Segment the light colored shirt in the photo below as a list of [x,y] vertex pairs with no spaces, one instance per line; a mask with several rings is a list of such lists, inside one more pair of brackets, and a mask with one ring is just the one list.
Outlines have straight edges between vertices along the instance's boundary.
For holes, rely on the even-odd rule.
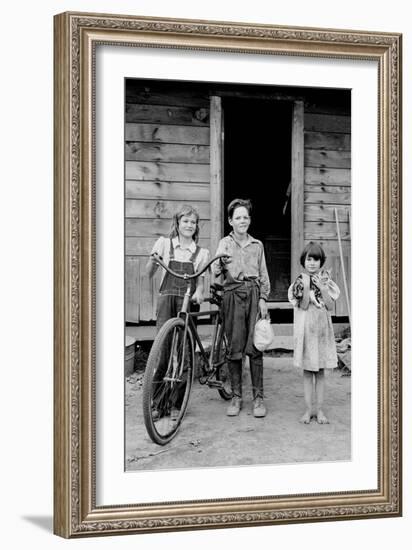
[[[248,234],[247,239],[243,242],[238,242],[235,238],[232,231],[229,235],[220,240],[216,253],[216,255],[222,254],[226,254],[231,257],[231,262],[226,265],[227,270],[236,283],[241,281],[246,277],[256,277],[260,286],[260,297],[267,300],[270,293],[270,282],[267,269],[264,250],[263,243]],[[222,274],[222,267],[220,261],[215,261],[212,266],[213,273],[217,276]]]
[[[193,240],[188,247],[182,247],[177,236],[172,239],[174,250],[174,259],[181,262],[187,262],[191,260],[192,255],[196,250],[196,244]],[[155,243],[150,254],[156,253],[163,258],[163,260],[168,266],[170,258],[169,256],[170,246],[170,238],[168,238],[161,236]],[[205,248],[200,248],[199,252],[194,263],[194,271],[197,272],[209,261],[209,251]],[[162,269],[161,283],[163,281],[166,271]],[[155,272],[159,266],[156,264]],[[201,275],[204,276],[205,272]]]

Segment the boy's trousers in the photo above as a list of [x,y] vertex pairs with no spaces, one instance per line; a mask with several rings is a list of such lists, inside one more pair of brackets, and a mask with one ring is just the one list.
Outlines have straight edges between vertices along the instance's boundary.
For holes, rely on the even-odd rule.
[[245,354],[249,356],[253,394],[253,398],[263,397],[263,357],[262,352],[258,351],[253,344],[253,337],[257,314],[260,291],[257,282],[253,280],[247,280],[235,284],[225,285],[223,299],[223,314],[225,331],[228,342],[228,353],[230,361],[229,367],[231,378],[233,394],[240,397],[242,393],[242,359]]

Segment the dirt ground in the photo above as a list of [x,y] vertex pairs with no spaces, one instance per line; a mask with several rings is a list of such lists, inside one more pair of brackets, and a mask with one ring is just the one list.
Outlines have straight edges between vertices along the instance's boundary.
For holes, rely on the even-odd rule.
[[194,382],[186,415],[175,438],[165,446],[159,446],[151,441],[144,426],[142,410],[142,372],[134,372],[125,382],[125,471],[274,464],[303,462],[336,461],[347,461],[351,459],[351,378],[345,375],[338,369],[326,373],[326,385],[324,411],[331,423],[321,426],[314,420],[307,426],[298,421],[304,410],[302,373],[294,368],[290,357],[264,357],[264,380],[265,402],[268,412],[265,418],[253,418],[249,369],[245,365],[243,379],[243,407],[238,417],[227,417],[225,413],[228,403],[221,398],[216,389],[206,387]]

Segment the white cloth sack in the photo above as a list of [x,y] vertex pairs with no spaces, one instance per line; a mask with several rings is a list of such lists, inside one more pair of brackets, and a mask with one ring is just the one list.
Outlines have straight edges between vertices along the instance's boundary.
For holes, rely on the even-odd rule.
[[262,352],[270,348],[273,344],[274,336],[270,322],[271,321],[267,318],[257,320],[255,327],[254,334],[254,344],[257,349]]

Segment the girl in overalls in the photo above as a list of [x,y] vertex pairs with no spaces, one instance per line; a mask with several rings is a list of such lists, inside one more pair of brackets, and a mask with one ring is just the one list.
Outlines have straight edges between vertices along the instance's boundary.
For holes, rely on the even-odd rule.
[[[198,246],[199,232],[199,215],[196,209],[190,205],[185,205],[173,218],[169,237],[161,237],[154,243],[146,269],[147,275],[151,278],[157,270],[158,265],[152,255],[159,255],[170,269],[178,273],[192,274],[200,270],[209,260],[209,250]],[[158,332],[168,319],[176,317],[182,306],[188,282],[182,279],[178,279],[163,270],[157,305],[157,315],[156,326]],[[204,284],[204,274],[196,279],[191,279],[191,292],[190,311],[198,311],[203,300]],[[175,408],[179,408],[179,399],[177,399]]]

